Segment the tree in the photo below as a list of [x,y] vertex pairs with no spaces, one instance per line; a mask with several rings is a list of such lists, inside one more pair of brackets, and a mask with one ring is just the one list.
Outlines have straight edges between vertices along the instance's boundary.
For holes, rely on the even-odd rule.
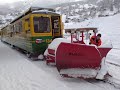
[[118,12],[120,12],[120,0],[114,0],[114,5],[117,9]]

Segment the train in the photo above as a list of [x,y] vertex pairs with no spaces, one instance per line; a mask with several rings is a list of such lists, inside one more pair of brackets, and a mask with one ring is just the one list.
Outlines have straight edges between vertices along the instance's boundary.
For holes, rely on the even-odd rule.
[[39,55],[43,55],[44,52],[48,46],[52,41],[52,40],[56,38],[63,37],[63,29],[62,16],[60,14],[56,13],[54,9],[48,8],[34,7],[30,7],[28,10],[18,17],[13,20],[12,22],[1,29],[1,41],[5,42],[9,44],[13,47],[16,47],[20,49],[25,51],[28,57],[38,57]]

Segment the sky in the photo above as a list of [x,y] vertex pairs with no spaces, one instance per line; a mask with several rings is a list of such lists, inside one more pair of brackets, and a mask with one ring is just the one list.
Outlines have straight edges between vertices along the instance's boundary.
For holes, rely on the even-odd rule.
[[[27,0],[0,0],[0,4],[5,4],[5,3],[13,3],[18,1],[27,1]],[[28,1],[32,1],[32,0],[28,0]],[[55,0],[51,0],[51,1],[55,1]],[[35,0],[33,0],[34,2]],[[42,1],[42,0],[39,0]],[[45,1],[43,0],[43,1]]]
[[[72,2],[77,1],[79,0],[0,0],[0,9],[2,7],[6,7],[7,8],[6,4],[7,5],[9,5],[11,9],[12,8],[13,8],[17,6],[22,8],[25,7],[32,7],[30,6],[37,7],[44,7],[48,8],[52,6],[53,5],[60,4],[68,2]],[[19,2],[20,1],[22,1],[24,2],[20,2],[20,5]],[[18,3],[19,5],[17,5]],[[80,0],[80,1],[81,1],[82,0]],[[16,3],[15,4],[15,2],[16,2]]]
[[19,1],[26,1],[24,0],[0,0],[0,4],[13,3]]
[[23,1],[23,6],[30,7],[30,6],[37,7],[37,6],[42,7],[51,7],[53,5],[60,4],[68,2],[81,1],[86,1],[84,0],[0,0],[0,4],[2,7],[2,5],[6,6],[6,4],[10,5],[11,8],[14,8],[14,4],[15,5],[19,3],[13,4],[11,3],[13,3],[21,1]]
[[28,3],[28,1],[32,3],[31,5],[34,6],[41,6],[42,7],[47,6],[51,6],[56,4],[60,4],[68,2],[81,1],[86,1],[84,0],[27,0]]
[[[0,4],[11,3],[13,3],[19,1],[32,1],[33,2],[38,0],[36,0],[0,0]],[[44,0],[46,1],[42,0],[39,0],[41,2],[49,2],[54,3],[59,2],[63,2],[76,1],[82,1],[80,0]]]

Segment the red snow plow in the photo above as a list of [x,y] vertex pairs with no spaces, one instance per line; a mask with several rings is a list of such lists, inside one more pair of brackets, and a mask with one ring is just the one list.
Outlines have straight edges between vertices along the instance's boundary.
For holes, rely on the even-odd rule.
[[[61,76],[65,77],[84,78],[95,78],[97,77],[101,67],[101,62],[104,62],[103,58],[105,58],[107,54],[112,48],[113,47],[107,47],[100,46],[98,47],[94,45],[89,45],[87,42],[87,40],[90,40],[90,36],[89,31],[93,31],[93,32],[96,37],[96,34],[97,28],[80,28],[76,29],[66,29],[66,33],[67,32],[71,33],[71,37],[70,40],[60,39],[54,40],[52,46],[54,46],[54,44],[56,44],[56,48],[48,47],[48,53],[46,55],[47,59],[47,64],[50,63],[54,63],[56,66]],[[57,41],[58,43],[54,43]],[[86,40],[84,39],[87,38]]]

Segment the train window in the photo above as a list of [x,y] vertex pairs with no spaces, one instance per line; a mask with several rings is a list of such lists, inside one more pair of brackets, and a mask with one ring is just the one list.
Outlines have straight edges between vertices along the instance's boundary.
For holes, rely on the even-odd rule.
[[47,17],[34,17],[34,32],[37,33],[49,33],[50,31],[50,19]]

